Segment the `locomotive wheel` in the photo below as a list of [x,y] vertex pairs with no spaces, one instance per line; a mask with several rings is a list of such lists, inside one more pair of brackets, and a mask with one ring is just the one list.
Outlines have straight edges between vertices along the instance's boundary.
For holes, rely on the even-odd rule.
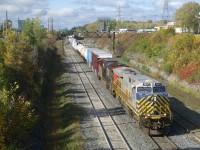
[[123,102],[119,96],[118,95],[118,100],[121,106],[124,107]]
[[128,106],[126,104],[125,108],[126,106],[126,111],[129,116],[132,117],[132,115],[133,117],[132,112]]

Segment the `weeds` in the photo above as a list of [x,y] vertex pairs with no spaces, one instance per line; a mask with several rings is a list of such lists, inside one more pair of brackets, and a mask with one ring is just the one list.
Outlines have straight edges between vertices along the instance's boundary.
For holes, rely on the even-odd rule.
[[47,106],[46,117],[46,121],[45,125],[46,129],[46,145],[45,149],[53,150],[56,149],[63,149],[67,150],[68,149],[82,149],[83,145],[85,139],[80,130],[80,119],[81,115],[84,115],[84,111],[83,109],[72,102],[71,97],[72,97],[69,91],[71,87],[70,86],[69,74],[65,71],[64,67],[61,62],[59,57],[55,52],[52,56],[52,57],[59,58],[59,59],[54,59],[53,64],[51,64],[51,66],[47,72],[49,73],[49,77],[50,81],[47,83],[48,91],[44,92],[49,94],[46,104]]

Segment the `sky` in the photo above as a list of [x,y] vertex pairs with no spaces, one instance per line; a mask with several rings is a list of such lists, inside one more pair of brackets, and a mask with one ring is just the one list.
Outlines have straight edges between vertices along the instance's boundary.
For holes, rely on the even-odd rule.
[[[48,27],[48,18],[53,18],[53,25],[54,29],[61,29],[66,28],[70,29],[73,27],[80,26],[97,21],[99,17],[100,18],[104,18],[117,19],[120,15],[121,20],[138,21],[144,21],[149,20],[158,21],[162,18],[163,10],[168,10],[164,8],[164,0],[0,0],[0,24],[4,21],[6,17],[6,10],[8,14],[8,19],[12,20],[13,25],[17,27],[17,23],[18,17],[21,21],[27,18],[33,18],[40,17],[42,24],[46,27]],[[183,4],[191,1],[200,3],[200,0],[169,0],[168,11],[169,9],[169,15],[172,20],[173,15],[177,9],[181,7]]]

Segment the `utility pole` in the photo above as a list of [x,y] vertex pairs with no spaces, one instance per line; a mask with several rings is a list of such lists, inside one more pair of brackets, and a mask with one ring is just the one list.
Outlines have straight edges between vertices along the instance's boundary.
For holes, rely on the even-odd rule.
[[48,18],[48,32],[49,30],[49,16]]
[[115,32],[113,32],[113,52],[115,56]]
[[109,31],[108,39],[109,38],[112,40],[113,44],[113,51],[114,57],[116,53],[115,52],[115,32],[113,32],[113,38],[110,33]]
[[2,18],[3,22],[2,24],[3,24],[3,35],[5,31],[4,32],[5,28],[5,24],[4,23],[5,23],[3,19]]
[[7,35],[8,23],[8,18],[7,9],[6,11],[6,37]]

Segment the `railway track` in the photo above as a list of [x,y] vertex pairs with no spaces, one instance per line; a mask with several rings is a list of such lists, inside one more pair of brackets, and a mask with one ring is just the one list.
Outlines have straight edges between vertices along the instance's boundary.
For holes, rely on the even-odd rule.
[[158,149],[163,150],[179,150],[180,148],[172,141],[166,136],[150,136],[150,137],[154,143],[158,146]]
[[200,127],[196,124],[184,116],[178,112],[176,110],[172,109],[174,117],[174,122],[184,129],[185,131],[185,132],[189,134],[195,138],[193,139],[195,139],[200,142]]
[[101,129],[107,143],[109,149],[133,149],[129,144],[121,131],[113,118],[110,114],[104,103],[98,93],[94,87],[92,83],[89,79],[86,73],[80,64],[77,58],[76,57],[75,52],[71,51],[70,50],[71,61],[73,62],[74,66],[75,69],[80,79],[85,92],[86,93],[93,108],[93,110],[99,125]]

